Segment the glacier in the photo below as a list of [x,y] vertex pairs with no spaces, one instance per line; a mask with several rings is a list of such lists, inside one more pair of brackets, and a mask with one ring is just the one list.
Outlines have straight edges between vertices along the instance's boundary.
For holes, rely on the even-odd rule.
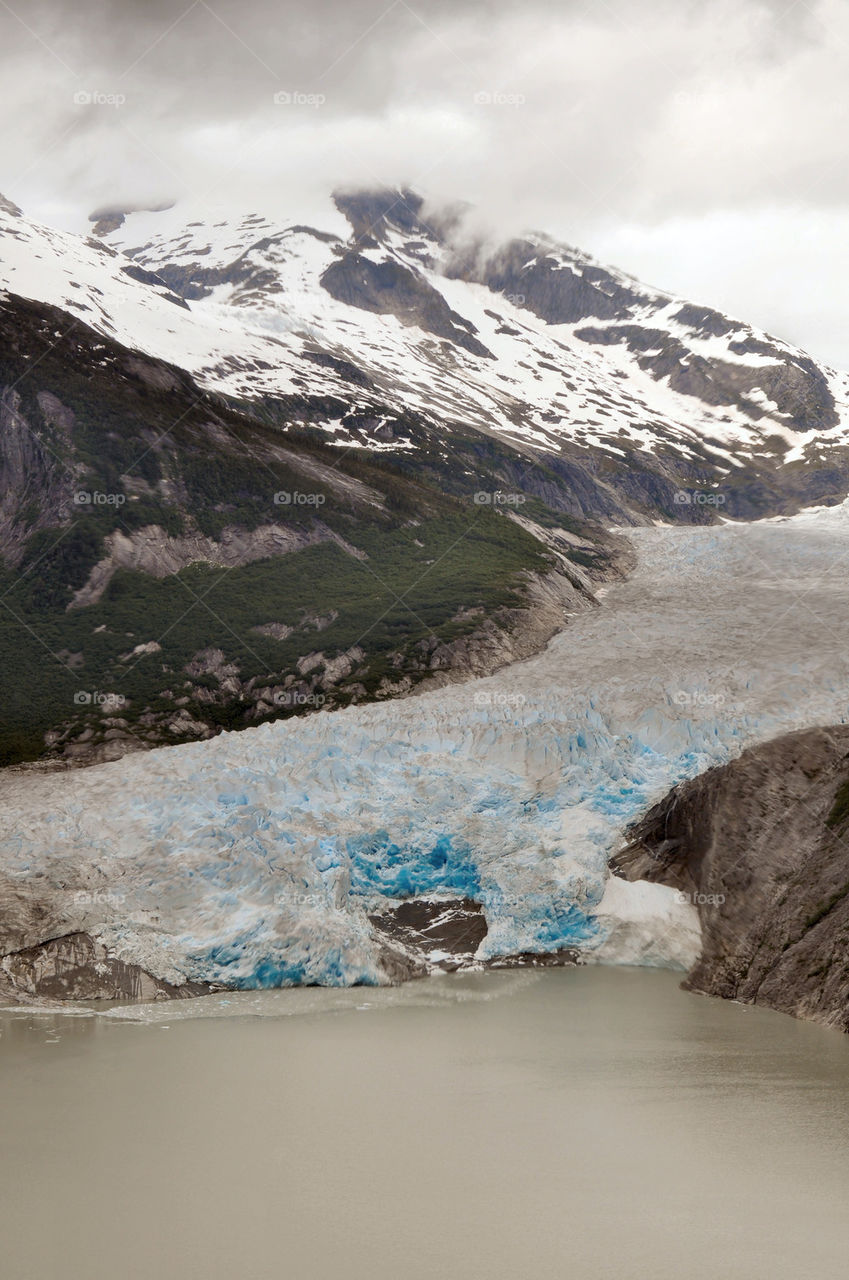
[[113,763],[65,773],[8,772],[0,779],[3,813],[0,871],[22,906],[35,908],[58,932],[87,931],[119,956],[169,981],[202,980],[239,988],[386,983],[385,944],[368,918],[378,907],[414,896],[476,899],[489,927],[477,960],[574,948],[587,960],[688,967],[699,949],[697,913],[668,888],[610,880],[606,865],[626,826],[673,785],[737,754],[747,746],[793,729],[846,721],[849,716],[849,657],[845,643],[849,504],[756,523],[630,529],[639,562],[628,581],[606,589],[599,608],[573,617],[544,653],[486,678],[389,701],[260,726],[196,744],[140,753]]

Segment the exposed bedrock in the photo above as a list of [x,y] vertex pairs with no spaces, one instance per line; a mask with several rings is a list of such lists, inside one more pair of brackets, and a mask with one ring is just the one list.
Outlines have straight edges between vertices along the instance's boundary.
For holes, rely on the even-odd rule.
[[737,759],[678,785],[629,830],[630,842],[612,861],[614,872],[630,880],[642,879],[672,886],[698,907],[702,929],[702,954],[684,984],[691,990],[769,1007],[849,1032],[849,728],[842,726],[794,732],[747,750]]
[[357,253],[349,253],[331,264],[321,277],[321,285],[336,300],[377,314],[393,314],[404,324],[417,325],[425,331],[450,340],[475,355],[490,358],[492,353],[475,337],[474,325],[451,309],[439,292],[419,273],[395,261],[377,263]]
[[0,960],[0,997],[20,1003],[40,1002],[46,999],[67,1000],[114,999],[155,1000],[190,997],[207,994],[213,989],[206,983],[187,982],[177,985],[152,976],[136,964],[126,963],[108,952],[106,948],[86,933],[77,932],[59,937],[3,956]]

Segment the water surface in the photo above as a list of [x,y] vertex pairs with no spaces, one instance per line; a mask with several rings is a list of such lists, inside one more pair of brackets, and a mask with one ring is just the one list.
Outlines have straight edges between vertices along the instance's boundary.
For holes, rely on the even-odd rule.
[[3,1206],[3,1276],[23,1280],[325,1280],[341,1275],[351,1280],[532,1280],[536,1276],[626,1280],[845,1279],[849,1248],[849,1038],[775,1014],[682,993],[669,972],[586,969],[441,977],[393,990],[281,990],[111,1011],[107,1016],[0,1013],[0,1202]]

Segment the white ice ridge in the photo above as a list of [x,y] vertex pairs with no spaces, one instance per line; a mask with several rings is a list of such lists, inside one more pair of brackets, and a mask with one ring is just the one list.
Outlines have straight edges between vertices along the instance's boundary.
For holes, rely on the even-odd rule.
[[467,894],[483,902],[489,929],[479,957],[573,946],[611,962],[686,965],[697,943],[692,910],[663,888],[607,887],[607,861],[627,825],[670,786],[783,731],[849,720],[849,652],[845,643],[849,507],[756,524],[634,530],[640,565],[629,581],[609,591],[601,608],[571,621],[544,654],[492,677],[413,698],[281,722],[66,774],[5,774],[1,870],[27,896],[60,905],[64,927],[94,932],[122,956],[166,977],[217,980],[248,987],[301,983],[344,985],[385,979],[367,912],[409,894]]

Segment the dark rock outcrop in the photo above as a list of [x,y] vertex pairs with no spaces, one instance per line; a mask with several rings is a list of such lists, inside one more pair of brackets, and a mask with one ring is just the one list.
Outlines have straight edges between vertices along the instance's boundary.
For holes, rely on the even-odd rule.
[[435,971],[453,972],[470,968],[506,969],[560,967],[579,963],[579,952],[569,948],[547,953],[522,953],[479,961],[475,954],[489,931],[482,905],[471,898],[453,899],[413,898],[391,905],[368,918],[378,935],[387,939],[381,960],[392,981],[403,981],[424,976]]
[[161,287],[161,295],[174,304],[188,310],[188,305],[183,298],[171,292],[167,287],[164,280],[155,272],[148,271],[134,264],[121,267],[123,274],[141,283],[151,284],[155,287]]
[[795,732],[744,752],[739,759],[676,787],[629,831],[630,843],[613,859],[613,871],[629,880],[644,879],[673,886],[698,907],[703,933],[702,955],[684,984],[690,990],[761,1005],[849,1031],[849,726]]
[[13,202],[0,193],[0,209],[14,217],[22,217],[22,209]]
[[371,312],[394,315],[405,325],[417,325],[425,331],[448,340],[477,356],[491,357],[491,352],[476,338],[473,324],[453,311],[440,293],[417,272],[392,259],[376,262],[358,253],[347,253],[330,265],[321,277],[321,285],[337,301]]
[[409,190],[395,190],[391,188],[378,188],[372,191],[351,190],[347,191],[337,190],[333,196],[334,202],[350,223],[354,237],[360,243],[383,240],[390,229],[402,232],[407,235],[420,235],[427,230],[420,220],[424,203],[422,196]]
[[446,900],[426,899],[409,899],[368,917],[378,934],[385,935],[390,948],[408,955],[413,966],[410,976],[419,976],[435,968],[452,972],[472,963],[477,949],[487,934],[487,925],[481,904],[467,898]]
[[129,1000],[156,1000],[182,998],[208,994],[212,988],[206,983],[188,982],[178,986],[148,974],[138,964],[129,964],[109,954],[101,944],[84,931],[68,934],[0,957],[0,998],[17,1001],[122,999]]
[[[640,367],[657,380],[668,378],[671,389],[715,406],[735,406],[754,420],[771,414],[785,427],[790,422],[796,430],[819,430],[836,426],[840,419],[824,372],[809,358],[751,338],[728,345],[733,354],[769,357],[774,362],[768,365],[737,363],[715,357],[708,359],[694,353],[686,343],[672,336],[664,329],[624,323],[576,330],[576,336],[593,345],[625,345],[636,357]],[[723,325],[724,317],[704,310],[694,330],[698,336],[709,336]],[[751,393],[760,390],[777,408],[777,412],[761,408]]]
[[549,246],[531,240],[513,239],[482,260],[474,245],[466,256],[458,252],[450,265],[448,275],[477,280],[496,292],[521,300],[520,304],[551,325],[574,323],[590,318],[602,320],[620,319],[630,315],[635,301],[632,291],[610,272],[575,253],[575,265],[561,260],[563,247],[551,241]]
[[88,220],[93,224],[93,234],[97,237],[104,236],[121,227],[124,223],[127,215],[136,212],[158,212],[167,210],[173,207],[173,201],[167,201],[149,205],[113,206],[107,206],[99,208],[91,213]]
[[16,567],[27,539],[35,532],[50,527],[71,505],[74,471],[65,463],[73,427],[73,414],[63,406],[57,397],[45,391],[37,399],[40,421],[29,418],[23,413],[21,395],[13,385],[0,386],[0,559]]

